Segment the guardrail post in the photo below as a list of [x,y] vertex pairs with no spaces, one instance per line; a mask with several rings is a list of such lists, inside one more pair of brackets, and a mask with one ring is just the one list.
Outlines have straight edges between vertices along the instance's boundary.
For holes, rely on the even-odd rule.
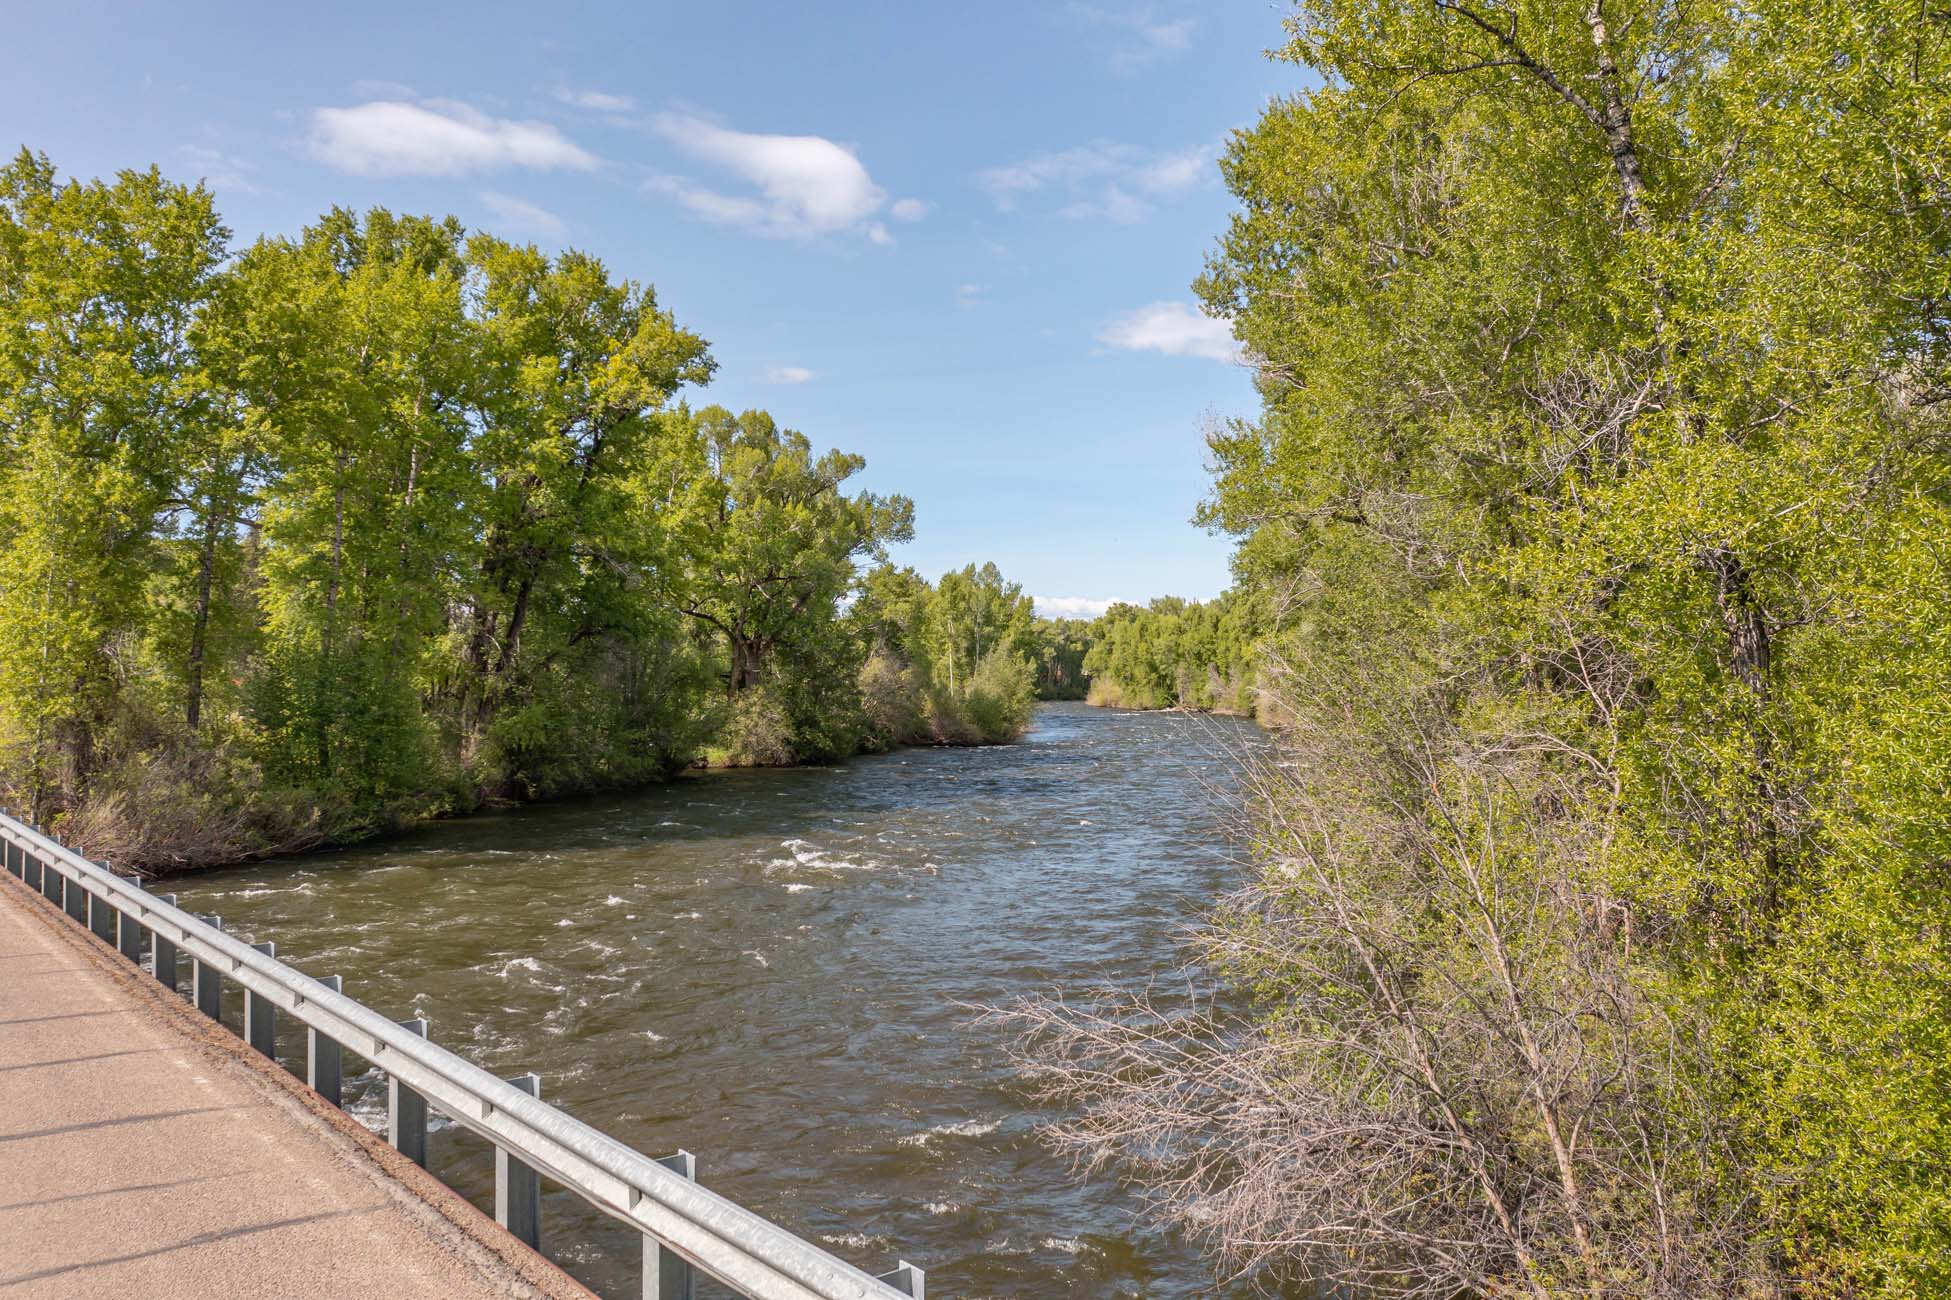
[[[642,1300],[693,1300],[695,1277],[691,1264],[650,1235],[645,1233],[643,1240]],[[673,1155],[656,1159],[657,1163],[691,1181],[696,1182],[696,1157],[688,1151],[681,1150]]]
[[87,903],[88,895],[79,882],[68,877],[63,872],[60,877],[64,909],[71,918],[85,925],[87,924]]
[[[276,1022],[275,1004],[246,987],[245,991],[244,1016],[245,1037],[250,1046],[275,1062],[276,1058],[275,1028]],[[257,951],[275,958],[277,946],[271,941],[250,945]]]
[[[87,896],[88,926],[92,933],[106,944],[112,946],[116,945],[116,910],[109,902],[106,894],[98,894],[91,891]],[[108,862],[104,861],[98,864],[104,871],[112,870]]]
[[[0,849],[0,853],[4,854],[5,865],[8,872],[24,880],[24,865],[20,857],[17,847],[11,841],[7,841]],[[0,816],[7,815],[7,810],[0,807]]]
[[[388,1138],[391,1145],[424,1168],[427,1162],[427,1103],[421,1095],[401,1083],[394,1072],[388,1071]],[[423,1017],[398,1022],[407,1030],[423,1038],[428,1035],[428,1023]]]
[[58,873],[46,867],[44,859],[37,853],[32,855],[35,873],[38,879],[41,892],[48,901],[58,906],[60,902],[57,892],[59,881]]
[[879,1276],[877,1280],[888,1284],[914,1300],[925,1300],[926,1288],[924,1271],[902,1259],[894,1270]]
[[105,896],[90,892],[87,896],[88,927],[93,934],[107,944],[114,945],[116,941],[115,926],[115,910],[108,902]]
[[[198,1010],[213,1020],[221,1022],[222,979],[218,972],[202,960],[192,959],[192,985],[193,1001]],[[218,916],[199,917],[219,931],[223,928],[222,919]]]
[[[323,1034],[317,1028],[307,1025],[307,1084],[335,1107],[342,1104],[342,1049],[338,1042]],[[319,977],[318,982],[335,992],[342,992],[342,979],[337,974]]]
[[[495,1218],[502,1227],[531,1248],[539,1249],[540,1231],[540,1178],[538,1173],[498,1145],[495,1150]],[[532,1097],[540,1099],[540,1078],[531,1072],[508,1079],[508,1083]]]
[[118,947],[123,956],[139,967],[141,963],[143,929],[131,909],[116,909],[116,918]]
[[45,894],[42,863],[38,856],[30,852],[23,847],[20,851],[23,861],[24,873],[23,878],[29,888]]
[[[173,993],[178,992],[178,950],[173,941],[167,939],[159,932],[152,931],[152,965],[154,977]],[[163,901],[173,907],[178,897],[173,894],[165,894],[160,896]]]

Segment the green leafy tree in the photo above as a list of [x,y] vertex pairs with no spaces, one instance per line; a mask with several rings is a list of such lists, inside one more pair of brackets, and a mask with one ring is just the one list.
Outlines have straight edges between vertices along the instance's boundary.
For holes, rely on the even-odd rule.
[[296,241],[266,240],[245,254],[236,271],[252,307],[241,322],[239,384],[254,413],[270,468],[260,496],[263,551],[260,580],[266,647],[255,681],[254,717],[265,738],[265,754],[282,778],[319,788],[332,802],[381,803],[426,792],[435,743],[419,701],[468,535],[475,486],[467,461],[464,399],[471,376],[460,290],[460,227],[376,211],[363,219],[335,210]]
[[481,497],[475,549],[445,681],[447,694],[459,703],[464,755],[471,758],[484,738],[493,742],[491,781],[560,782],[562,769],[608,768],[636,748],[655,767],[681,747],[685,710],[664,711],[657,692],[639,692],[613,679],[633,656],[657,648],[655,671],[686,675],[672,613],[656,607],[653,569],[662,556],[661,524],[639,496],[639,481],[660,458],[661,412],[682,385],[707,383],[713,368],[703,339],[677,325],[648,286],[613,280],[599,259],[572,251],[552,260],[535,249],[476,234],[465,245],[475,365],[468,399],[474,432],[469,450]]
[[20,757],[11,765],[35,811],[82,796],[101,763],[119,684],[146,630],[145,586],[160,565],[158,523],[174,508],[193,450],[217,415],[189,344],[196,313],[212,291],[227,238],[206,190],[169,183],[156,172],[123,172],[112,182],[60,182],[50,161],[24,150],[0,171],[0,642],[0,738]]
[[1088,620],[1037,618],[1034,624],[1036,683],[1037,698],[1043,700],[1080,700],[1086,697],[1090,681],[1085,662],[1094,642],[1092,626]]
[[724,680],[728,699],[765,679],[772,656],[783,649],[813,652],[823,643],[862,558],[884,559],[887,545],[912,538],[912,504],[905,497],[843,492],[842,485],[865,466],[862,457],[832,450],[816,457],[804,435],[781,427],[765,412],[707,407],[695,413],[683,408],[668,417],[665,454],[640,485],[644,502],[664,512],[670,537],[664,580],[672,606],[722,639],[728,662]]
[[[1934,545],[1946,527],[1951,29],[1904,4],[1586,5],[1324,0],[1295,7],[1283,56],[1320,76],[1320,89],[1274,102],[1221,163],[1240,205],[1198,288],[1255,362],[1263,410],[1212,437],[1216,482],[1203,519],[1239,537],[1239,579],[1280,621],[1263,640],[1263,681],[1290,722],[1283,763],[1258,786],[1263,872],[1209,949],[1260,1001],[1251,1023],[1216,1023],[1182,1070],[1106,1020],[1055,1020],[1058,1076],[1094,1108],[1072,1133],[1081,1145],[1128,1150],[1243,1267],[1413,1294],[1919,1296],[1950,1287],[1951,1088],[1938,1067],[1951,1024],[1942,794],[1951,739],[1941,708],[1947,617]],[[1156,695],[1186,694],[1156,647],[1212,653],[1187,610],[1107,620],[1091,665]],[[1299,1153],[1270,1132],[1211,1118],[1280,1113],[1323,1141]]]

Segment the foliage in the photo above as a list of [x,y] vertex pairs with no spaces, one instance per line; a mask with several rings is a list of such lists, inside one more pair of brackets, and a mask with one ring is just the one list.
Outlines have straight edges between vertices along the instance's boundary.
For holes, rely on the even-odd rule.
[[1035,645],[1035,686],[1037,698],[1041,700],[1080,700],[1086,698],[1091,682],[1084,666],[1093,641],[1093,625],[1090,621],[1073,619],[1049,619],[1038,617],[1034,622],[1032,631]]
[[582,252],[547,255],[441,219],[332,210],[294,238],[266,238],[232,255],[207,193],[134,171],[109,182],[60,182],[47,159],[24,152],[0,171],[0,629],[0,789],[132,866],[188,867],[343,838],[490,801],[659,779],[700,758],[756,764],[827,760],[908,741],[1014,739],[1028,720],[1029,602],[988,565],[929,584],[860,571],[913,534],[907,499],[843,490],[862,458],[813,446],[762,411],[693,410],[677,396],[713,374],[707,347],[641,286]]
[[[1257,880],[1206,950],[1256,995],[1253,1017],[1119,1037],[1139,1020],[1036,1013],[1040,1060],[1089,1064],[1065,1075],[1088,1116],[1068,1136],[1089,1148],[1123,1147],[1190,1225],[1248,1267],[1411,1294],[1924,1296],[1951,1288],[1951,1084],[1946,795],[1951,739],[1943,708],[1951,605],[1942,599],[1951,350],[1951,27],[1897,2],[1523,6],[1474,0],[1315,0],[1294,10],[1283,56],[1320,74],[1320,89],[1273,103],[1221,164],[1240,206],[1198,287],[1256,363],[1263,410],[1212,435],[1215,486],[1201,517],[1236,536],[1239,586],[1262,607],[1260,691],[1289,717],[1287,764],[1258,806]],[[1101,630],[1093,667],[1145,704],[1181,694],[1171,663],[1115,624]],[[1365,1160],[1334,1136],[1381,1118]],[[1452,1219],[1413,1222],[1447,1186]],[[1423,1057],[1463,1036],[1477,1055]],[[1434,1021],[1424,998],[1462,998]],[[1339,1171],[1339,1200],[1309,1200]]]
[[1016,740],[1026,728],[1035,700],[1033,603],[1017,584],[1007,582],[992,562],[948,573],[933,587],[912,570],[882,566],[866,575],[849,616],[870,656],[861,680],[868,691],[876,743],[993,744]]
[[1253,665],[1260,632],[1256,604],[1249,594],[1235,590],[1212,602],[1189,602],[1173,597],[1158,598],[1145,607],[1116,603],[1091,626],[1091,645],[1083,663],[1091,702],[1102,706],[1141,709],[1182,708],[1252,716],[1254,710]]

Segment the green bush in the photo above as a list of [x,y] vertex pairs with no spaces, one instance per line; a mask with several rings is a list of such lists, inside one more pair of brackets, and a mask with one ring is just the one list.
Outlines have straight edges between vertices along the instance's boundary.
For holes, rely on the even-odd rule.
[[794,748],[792,719],[780,692],[770,684],[743,690],[730,707],[719,741],[711,757],[727,766],[785,766],[797,761],[798,756]]

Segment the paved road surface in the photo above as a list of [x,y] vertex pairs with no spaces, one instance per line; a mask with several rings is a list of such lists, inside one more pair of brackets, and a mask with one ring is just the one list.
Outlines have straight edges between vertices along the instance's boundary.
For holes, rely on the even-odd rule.
[[588,1295],[384,1146],[320,1112],[324,1103],[265,1068],[229,1035],[163,995],[157,986],[37,903],[16,880],[0,875],[0,1299],[125,1296],[156,1300],[250,1297],[416,1300],[420,1297]]

